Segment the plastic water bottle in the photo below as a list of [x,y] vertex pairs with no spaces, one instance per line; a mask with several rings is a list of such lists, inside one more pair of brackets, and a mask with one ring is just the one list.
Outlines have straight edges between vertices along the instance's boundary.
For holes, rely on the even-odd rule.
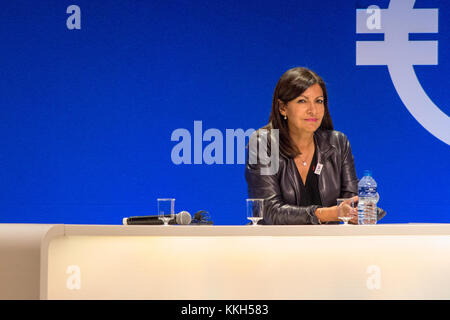
[[371,171],[365,169],[364,173],[364,177],[359,181],[358,186],[358,208],[357,206],[358,214],[358,223],[363,225],[368,224],[376,224],[377,220],[377,204],[379,197],[377,191],[377,185],[376,181],[372,177]]

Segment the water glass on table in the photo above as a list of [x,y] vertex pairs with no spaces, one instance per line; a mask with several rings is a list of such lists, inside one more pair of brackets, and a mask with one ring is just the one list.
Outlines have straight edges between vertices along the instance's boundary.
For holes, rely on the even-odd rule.
[[337,201],[338,218],[344,222],[344,225],[348,225],[349,221],[356,216],[356,210],[354,200],[353,198],[338,198]]
[[247,219],[251,220],[253,226],[257,226],[259,221],[263,219],[264,203],[264,199],[246,199],[247,205]]
[[157,198],[158,208],[158,218],[163,221],[163,222],[165,226],[169,225],[169,221],[175,218],[174,207],[175,199],[173,198],[159,198],[158,200]]

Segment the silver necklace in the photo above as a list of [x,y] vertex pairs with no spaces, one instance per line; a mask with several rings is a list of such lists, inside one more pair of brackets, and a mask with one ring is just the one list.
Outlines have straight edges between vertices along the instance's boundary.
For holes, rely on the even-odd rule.
[[301,164],[305,167],[307,166],[307,163],[304,159],[303,161],[300,157]]
[[300,157],[301,164],[306,167],[307,165],[307,161],[306,160],[302,160]]
[[302,160],[299,156],[300,163],[304,166],[306,167],[307,166],[307,162],[304,160]]

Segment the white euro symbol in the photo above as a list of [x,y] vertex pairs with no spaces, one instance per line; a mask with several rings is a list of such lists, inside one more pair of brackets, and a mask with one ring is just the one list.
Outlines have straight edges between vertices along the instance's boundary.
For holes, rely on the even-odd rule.
[[438,33],[438,9],[414,9],[415,0],[391,0],[388,9],[380,9],[381,24],[379,28],[370,29],[366,22],[368,9],[357,9],[356,18],[357,33],[385,33],[385,41],[356,41],[356,65],[387,65],[390,76],[397,92],[407,109],[418,122],[433,135],[450,146],[450,118],[436,106],[423,89],[414,70],[413,65],[438,65],[438,41],[409,41],[409,33]]

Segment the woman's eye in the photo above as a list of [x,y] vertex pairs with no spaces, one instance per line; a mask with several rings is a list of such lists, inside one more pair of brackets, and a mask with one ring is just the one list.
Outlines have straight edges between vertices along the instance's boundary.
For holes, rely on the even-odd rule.
[[316,102],[320,104],[323,104],[324,102],[324,100],[320,99],[319,98]]
[[307,100],[301,99],[297,102],[300,103],[305,103],[306,101]]

